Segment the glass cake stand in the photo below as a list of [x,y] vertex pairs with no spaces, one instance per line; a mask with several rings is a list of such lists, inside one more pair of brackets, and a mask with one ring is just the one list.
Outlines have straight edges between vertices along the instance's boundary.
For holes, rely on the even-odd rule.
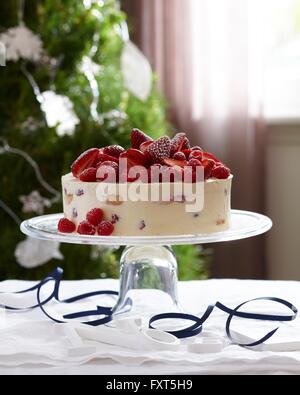
[[44,240],[64,243],[111,246],[126,246],[120,261],[120,287],[119,298],[113,310],[114,318],[129,316],[146,316],[166,312],[177,312],[182,310],[178,300],[177,287],[177,261],[171,245],[203,244],[239,240],[263,234],[272,228],[272,221],[267,217],[258,213],[236,210],[232,210],[232,224],[230,229],[221,232],[206,234],[167,236],[159,236],[155,237],[149,236],[128,237],[112,236],[107,237],[97,236],[85,236],[74,234],[70,235],[58,232],[57,225],[63,214],[56,214],[37,217],[26,221],[21,224],[21,231],[28,236]]

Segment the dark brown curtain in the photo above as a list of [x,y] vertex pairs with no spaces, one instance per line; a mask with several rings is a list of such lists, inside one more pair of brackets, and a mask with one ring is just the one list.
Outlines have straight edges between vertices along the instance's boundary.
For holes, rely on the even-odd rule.
[[[186,131],[193,142],[219,155],[231,168],[234,174],[232,206],[236,209],[264,212],[264,126],[260,99],[261,69],[260,44],[250,32],[248,1],[232,0],[221,2],[210,0],[123,0],[123,8],[128,13],[132,32],[131,37],[147,56],[158,75],[160,88],[169,101],[169,116],[174,128]],[[216,254],[211,274],[215,277],[261,278],[266,277],[265,244],[264,235],[252,239],[212,245]],[[259,25],[259,17],[257,17],[255,28]],[[249,62],[255,58],[255,64]]]

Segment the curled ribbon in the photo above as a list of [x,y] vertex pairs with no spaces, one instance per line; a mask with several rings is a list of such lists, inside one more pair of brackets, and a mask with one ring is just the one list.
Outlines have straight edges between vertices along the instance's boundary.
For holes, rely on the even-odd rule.
[[[166,313],[155,315],[149,320],[149,329],[157,329],[153,324],[156,322],[167,319],[174,319],[187,320],[193,322],[191,325],[185,328],[166,332],[178,338],[186,338],[195,336],[202,332],[203,325],[208,319],[216,308],[228,314],[226,325],[226,333],[231,342],[240,346],[247,347],[252,347],[257,346],[265,342],[269,339],[278,331],[279,327],[277,327],[258,340],[248,344],[242,344],[235,341],[230,328],[233,317],[256,320],[284,322],[293,321],[297,317],[298,311],[296,307],[289,302],[275,297],[262,297],[243,302],[234,309],[231,309],[219,302],[209,306],[202,317],[184,313]],[[107,295],[118,296],[118,292],[109,290],[97,291],[82,294],[66,299],[61,300],[59,296],[60,287],[64,271],[60,268],[56,268],[52,273],[39,283],[31,288],[13,293],[21,295],[27,293],[37,291],[37,304],[23,308],[19,308],[0,304],[0,307],[12,311],[26,311],[38,308],[51,320],[57,323],[67,323],[69,320],[88,317],[101,317],[94,320],[81,322],[84,324],[92,326],[104,325],[113,320],[113,308],[105,306],[97,306],[96,310],[82,311],[64,315],[63,320],[59,320],[48,313],[45,308],[46,304],[53,300],[62,303],[72,304],[72,303],[96,296],[103,295]],[[289,315],[250,313],[240,311],[241,308],[247,304],[256,301],[273,301],[286,307],[293,313]],[[41,292],[44,286],[50,282],[54,282],[53,292],[42,301]]]

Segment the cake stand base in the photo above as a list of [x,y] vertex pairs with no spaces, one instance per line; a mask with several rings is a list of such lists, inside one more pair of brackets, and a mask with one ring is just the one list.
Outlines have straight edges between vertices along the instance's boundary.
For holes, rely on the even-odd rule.
[[177,281],[178,277],[177,270],[177,262],[175,254],[170,246],[150,246],[141,245],[137,246],[130,246],[125,249],[122,255],[120,263],[120,287],[119,298],[117,303],[113,310],[114,318],[119,318],[127,316],[135,317],[145,316],[145,313],[152,315],[160,312],[178,312],[182,311],[178,301],[177,286]]

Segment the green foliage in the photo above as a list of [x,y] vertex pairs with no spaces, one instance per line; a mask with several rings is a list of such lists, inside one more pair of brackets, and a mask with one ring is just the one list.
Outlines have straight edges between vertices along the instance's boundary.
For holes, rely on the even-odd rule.
[[[125,19],[125,15],[117,8],[114,0],[108,0],[87,10],[81,0],[26,0],[25,5],[25,24],[33,31],[39,34],[49,58],[60,59],[59,67],[54,69],[49,61],[38,64],[23,64],[33,75],[41,91],[52,90],[71,99],[80,121],[74,136],[59,137],[54,129],[49,129],[46,125],[38,102],[29,83],[21,69],[22,62],[8,62],[7,67],[0,68],[0,135],[6,138],[11,146],[26,150],[39,164],[43,175],[54,188],[60,189],[60,175],[69,172],[70,164],[79,153],[92,146],[103,146],[116,142],[126,146],[129,142],[129,130],[134,126],[146,131],[155,138],[167,132],[168,126],[165,117],[165,102],[156,90],[154,77],[153,91],[146,102],[142,102],[126,90],[120,68],[120,59],[123,43],[118,33],[118,24]],[[59,264],[65,268],[65,278],[71,279],[82,278],[92,278],[102,276],[117,277],[120,252],[102,251],[98,257],[91,253],[91,248],[87,246],[62,245],[61,250],[65,258],[63,262],[54,260],[39,268],[28,270],[22,268],[15,262],[14,251],[17,243],[24,239],[17,226],[4,212],[0,210],[1,233],[0,238],[0,279],[12,278],[37,279],[45,275]],[[34,190],[39,190],[42,196],[49,197],[48,193],[39,186],[32,169],[21,157],[11,155],[0,155],[0,198],[8,204],[23,220],[35,214],[23,215],[19,196],[28,194]],[[96,123],[91,116],[90,107],[93,97],[88,81],[81,71],[80,66],[84,56],[88,56],[98,33],[97,50],[93,56],[93,61],[100,66],[100,71],[96,78],[101,90],[101,96],[98,108],[100,114],[115,110],[119,110],[127,114],[127,119],[122,122],[114,122],[105,118],[103,124]],[[190,279],[204,275],[202,259],[195,247],[179,248],[181,265],[181,275],[183,279]],[[0,33],[17,24],[17,12],[18,0],[0,1]],[[24,125],[29,117],[38,122],[40,126],[36,131],[29,131]],[[61,212],[61,202],[51,208],[50,212]]]

